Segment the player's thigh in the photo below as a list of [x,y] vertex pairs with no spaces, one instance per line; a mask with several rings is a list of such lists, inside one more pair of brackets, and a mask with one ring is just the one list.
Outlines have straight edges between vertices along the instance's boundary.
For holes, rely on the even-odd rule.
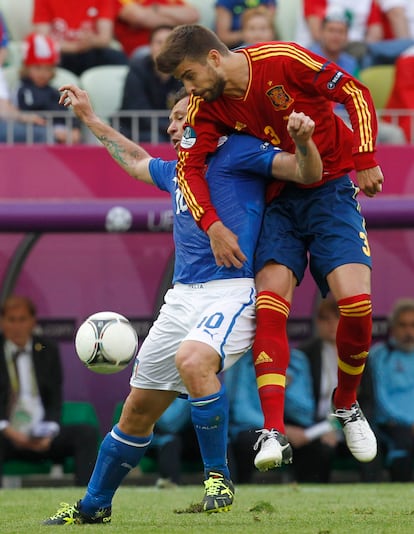
[[328,285],[334,297],[337,301],[341,299],[360,294],[371,294],[371,269],[366,265],[362,264],[350,263],[338,267],[331,272],[327,277]]
[[307,263],[307,244],[305,236],[298,229],[297,213],[304,213],[300,206],[301,200],[292,196],[290,190],[266,207],[260,235],[255,255],[256,285],[259,279],[258,291],[270,289],[280,294],[283,293],[288,295],[292,278],[281,269],[282,278],[278,280],[274,279],[270,280],[264,271],[269,264],[279,264],[292,272],[295,279],[300,283],[303,278]]
[[364,274],[362,278],[347,282],[356,286],[356,291],[361,293],[368,289],[366,282],[372,264],[371,255],[364,219],[361,213],[359,204],[356,198],[357,189],[346,176],[326,184],[313,193],[310,199],[308,222],[309,226],[309,231],[314,237],[310,242],[309,248],[310,258],[310,270],[323,295],[328,291],[328,276],[337,289],[338,294],[343,292],[337,279],[344,278],[343,283],[347,283],[346,277],[341,275],[346,273],[346,269],[336,270],[345,265],[360,265],[362,267],[348,268]]
[[205,376],[206,374],[219,372],[221,365],[221,358],[217,351],[212,345],[192,339],[188,339],[183,341],[178,350],[175,359],[177,368],[182,376],[190,374],[194,374],[200,376]]
[[180,345],[183,340],[193,326],[198,317],[194,310],[194,300],[188,292],[174,288],[167,292],[164,304],[161,308],[159,316],[151,328],[138,353],[130,381],[131,386],[137,388],[179,391],[185,394],[186,391],[176,367],[175,356]]
[[292,302],[293,294],[295,288],[297,284],[297,280],[292,270],[287,267],[287,266],[271,262],[263,267],[256,275],[256,288],[258,293],[262,291],[271,291],[282,297],[289,302]]
[[250,279],[234,279],[207,283],[206,291],[203,296],[204,306],[200,309],[199,318],[185,338],[185,341],[194,341],[205,344],[213,349],[220,357],[220,367],[222,367],[224,360],[246,352],[253,342],[255,330],[255,303],[256,293],[254,281]]

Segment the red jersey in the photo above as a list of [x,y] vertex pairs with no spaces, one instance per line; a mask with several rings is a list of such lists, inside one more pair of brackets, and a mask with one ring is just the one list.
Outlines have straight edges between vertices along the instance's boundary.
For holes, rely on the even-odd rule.
[[34,4],[33,23],[38,24],[46,23],[52,25],[52,33],[60,40],[70,40],[76,37],[78,31],[84,29],[95,31],[96,27],[96,23],[98,19],[107,19],[114,20],[114,11],[113,0],[77,0],[73,2],[67,2],[60,0],[35,0]]
[[[129,55],[138,47],[148,45],[150,41],[150,35],[152,30],[145,28],[135,27],[118,18],[115,18],[115,24],[114,33],[116,38],[121,44],[126,54]],[[115,0],[115,11],[116,17],[122,7],[128,4],[135,3],[145,7],[153,5],[169,5],[180,6],[185,5],[185,0]]]
[[[205,230],[219,218],[211,203],[207,184],[203,176],[203,165],[208,154],[214,152],[219,137],[234,130],[247,133],[267,141],[291,153],[295,153],[295,146],[287,131],[287,121],[291,111],[304,112],[316,122],[313,138],[323,160],[323,182],[346,174],[354,168],[360,170],[371,168],[377,165],[374,157],[377,123],[373,101],[367,88],[336,65],[294,43],[280,42],[271,42],[240,49],[236,53],[245,54],[249,67],[249,79],[245,95],[241,98],[233,98],[223,95],[213,102],[206,102],[200,97],[191,96],[187,114],[187,122],[180,148],[177,169],[178,180],[188,206],[199,225]],[[332,101],[344,104],[351,120],[353,133],[333,111]],[[275,181],[269,188],[269,200],[278,194],[284,182]],[[320,183],[301,187],[319,187]]]

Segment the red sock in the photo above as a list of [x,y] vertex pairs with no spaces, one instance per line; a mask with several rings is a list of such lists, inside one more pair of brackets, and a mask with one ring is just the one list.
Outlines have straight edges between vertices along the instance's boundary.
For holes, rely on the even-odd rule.
[[362,294],[343,299],[338,302],[340,317],[336,337],[338,353],[338,386],[334,398],[334,404],[336,408],[345,408],[349,409],[356,400],[357,396],[357,390],[361,381],[362,376],[371,343],[372,325],[372,307],[370,295],[366,294]]
[[264,429],[276,429],[284,434],[284,408],[286,373],[289,362],[289,347],[287,333],[287,320],[290,310],[290,304],[280,296],[268,291],[263,291],[258,294],[256,304],[256,334],[253,346],[253,354],[258,390],[264,417]]

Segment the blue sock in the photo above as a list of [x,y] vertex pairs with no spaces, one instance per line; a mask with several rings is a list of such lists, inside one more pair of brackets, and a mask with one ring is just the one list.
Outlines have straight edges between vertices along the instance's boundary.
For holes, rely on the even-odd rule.
[[217,393],[201,398],[188,398],[191,405],[191,415],[193,423],[197,436],[204,464],[204,471],[207,479],[209,471],[218,471],[223,474],[225,478],[230,479],[229,469],[227,463],[228,410],[228,399],[225,391],[225,387],[223,384],[221,388]]
[[93,514],[100,508],[105,508],[110,506],[115,492],[128,472],[137,465],[145,453],[152,439],[152,435],[143,438],[130,436],[119,430],[118,425],[115,425],[110,433],[107,434],[101,444],[94,470],[88,485],[86,494],[80,504],[81,510],[89,514]]

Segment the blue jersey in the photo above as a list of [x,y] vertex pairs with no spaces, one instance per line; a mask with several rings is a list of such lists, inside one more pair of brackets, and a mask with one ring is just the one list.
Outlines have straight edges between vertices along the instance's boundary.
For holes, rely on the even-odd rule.
[[159,188],[170,193],[173,207],[173,231],[175,246],[175,260],[173,282],[188,284],[202,283],[213,280],[236,278],[254,278],[254,255],[264,211],[264,194],[267,179],[271,178],[272,163],[276,152],[280,150],[263,141],[247,135],[232,134],[210,159],[206,175],[210,190],[211,198],[223,223],[238,236],[239,244],[247,259],[242,268],[217,266],[210,245],[208,236],[199,229],[187,207],[176,177],[176,160],[167,162],[158,158],[151,160],[149,168],[152,179]]

